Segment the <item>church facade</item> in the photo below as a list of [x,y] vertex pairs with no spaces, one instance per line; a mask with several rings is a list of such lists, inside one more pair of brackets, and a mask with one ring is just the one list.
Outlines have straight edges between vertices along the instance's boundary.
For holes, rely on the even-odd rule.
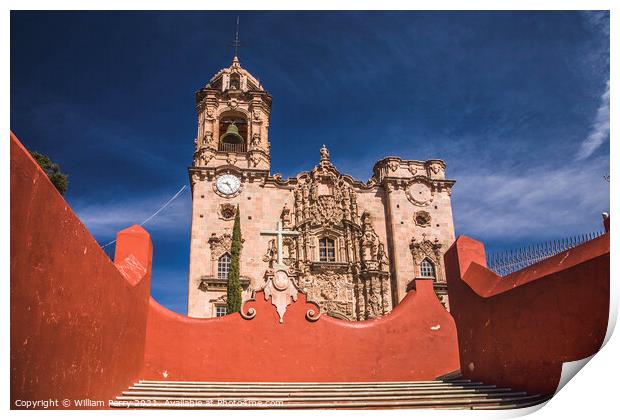
[[433,278],[436,293],[444,305],[448,308],[446,279],[442,255],[455,240],[450,194],[455,181],[446,179],[444,162],[440,160],[405,160],[398,157],[386,157],[375,163],[368,182],[362,182],[338,171],[331,161],[328,149],[324,146],[317,152],[317,164],[308,171],[284,180],[279,174],[271,175],[269,125],[272,98],[255,77],[242,67],[235,56],[230,67],[220,70],[196,95],[198,129],[192,165],[189,170],[193,204],[192,209],[188,304],[188,316],[206,318],[226,315],[226,291],[233,223],[238,210],[241,222],[242,242],[240,269],[243,301],[250,299],[255,291],[278,285],[280,275],[319,306],[323,314],[346,320],[365,320],[385,315],[404,297],[415,278]]

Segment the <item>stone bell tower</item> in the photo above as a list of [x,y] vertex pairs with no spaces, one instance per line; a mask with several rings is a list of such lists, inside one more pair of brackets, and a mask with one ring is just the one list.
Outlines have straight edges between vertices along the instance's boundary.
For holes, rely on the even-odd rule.
[[[197,134],[192,165],[188,168],[192,193],[192,220],[190,250],[188,316],[211,317],[225,315],[227,275],[230,268],[230,247],[233,222],[238,207],[243,218],[242,225],[243,239],[252,238],[251,225],[256,199],[260,194],[254,191],[269,176],[270,160],[268,132],[272,98],[261,85],[259,81],[240,65],[238,58],[234,57],[232,64],[216,73],[203,88],[196,92]],[[241,278],[244,300],[248,297],[251,280],[245,276],[243,271],[247,266],[247,262],[243,260]],[[244,255],[248,254],[247,241]]]
[[238,58],[234,57],[231,66],[223,69],[213,76],[207,85],[196,93],[196,108],[198,120],[198,127],[193,164],[194,168],[217,167],[228,165],[257,170],[269,171],[270,163],[268,131],[271,106],[271,97],[263,88],[255,77],[241,67]]

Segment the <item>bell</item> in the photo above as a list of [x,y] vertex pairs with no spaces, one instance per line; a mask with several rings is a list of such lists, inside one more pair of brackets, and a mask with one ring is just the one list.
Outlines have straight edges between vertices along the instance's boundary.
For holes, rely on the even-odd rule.
[[243,138],[239,133],[237,126],[233,123],[231,123],[227,128],[226,132],[220,137],[220,142],[224,142],[226,139],[228,143],[242,143],[244,142]]

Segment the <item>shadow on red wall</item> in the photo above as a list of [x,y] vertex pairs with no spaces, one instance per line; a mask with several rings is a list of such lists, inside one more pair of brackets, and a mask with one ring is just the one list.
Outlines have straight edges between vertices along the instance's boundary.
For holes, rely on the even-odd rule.
[[536,393],[553,394],[559,383],[563,363],[583,359],[596,353],[601,347],[606,333],[609,311],[610,270],[609,233],[503,278],[486,268],[484,244],[466,237],[459,237],[445,255],[451,312],[457,324],[461,370],[465,377]]
[[143,361],[145,332],[149,296],[152,247],[149,236],[142,228],[135,226],[118,233],[116,266],[108,258],[26,150],[11,132],[10,157],[11,207],[10,213],[11,239],[10,293],[11,401],[12,407],[20,407],[25,400],[66,399],[81,399],[106,400],[126,387],[128,383],[136,379]]

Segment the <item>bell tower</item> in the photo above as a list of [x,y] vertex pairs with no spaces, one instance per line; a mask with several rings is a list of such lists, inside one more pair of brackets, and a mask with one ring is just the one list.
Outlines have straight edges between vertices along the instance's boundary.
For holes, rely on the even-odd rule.
[[196,93],[196,106],[198,125],[193,162],[193,168],[214,168],[227,165],[239,168],[270,172],[270,160],[268,133],[271,104],[271,97],[261,85],[257,79],[241,66],[236,55],[230,66],[221,70],[212,77],[208,84]]
[[[190,244],[188,315],[198,317],[216,317],[226,313],[227,276],[230,269],[232,228],[237,209],[242,217],[242,237],[248,241],[257,236],[251,230],[255,220],[261,219],[258,210],[263,190],[261,186],[270,176],[270,158],[268,132],[272,98],[255,77],[242,67],[236,55],[230,66],[218,71],[201,90],[196,93],[197,133],[192,164],[188,169],[192,194],[192,220]],[[241,273],[242,297],[245,302],[251,295],[251,279],[246,274],[252,261],[260,261],[260,256],[252,256],[252,246],[248,243],[242,255],[248,259],[241,262]]]

